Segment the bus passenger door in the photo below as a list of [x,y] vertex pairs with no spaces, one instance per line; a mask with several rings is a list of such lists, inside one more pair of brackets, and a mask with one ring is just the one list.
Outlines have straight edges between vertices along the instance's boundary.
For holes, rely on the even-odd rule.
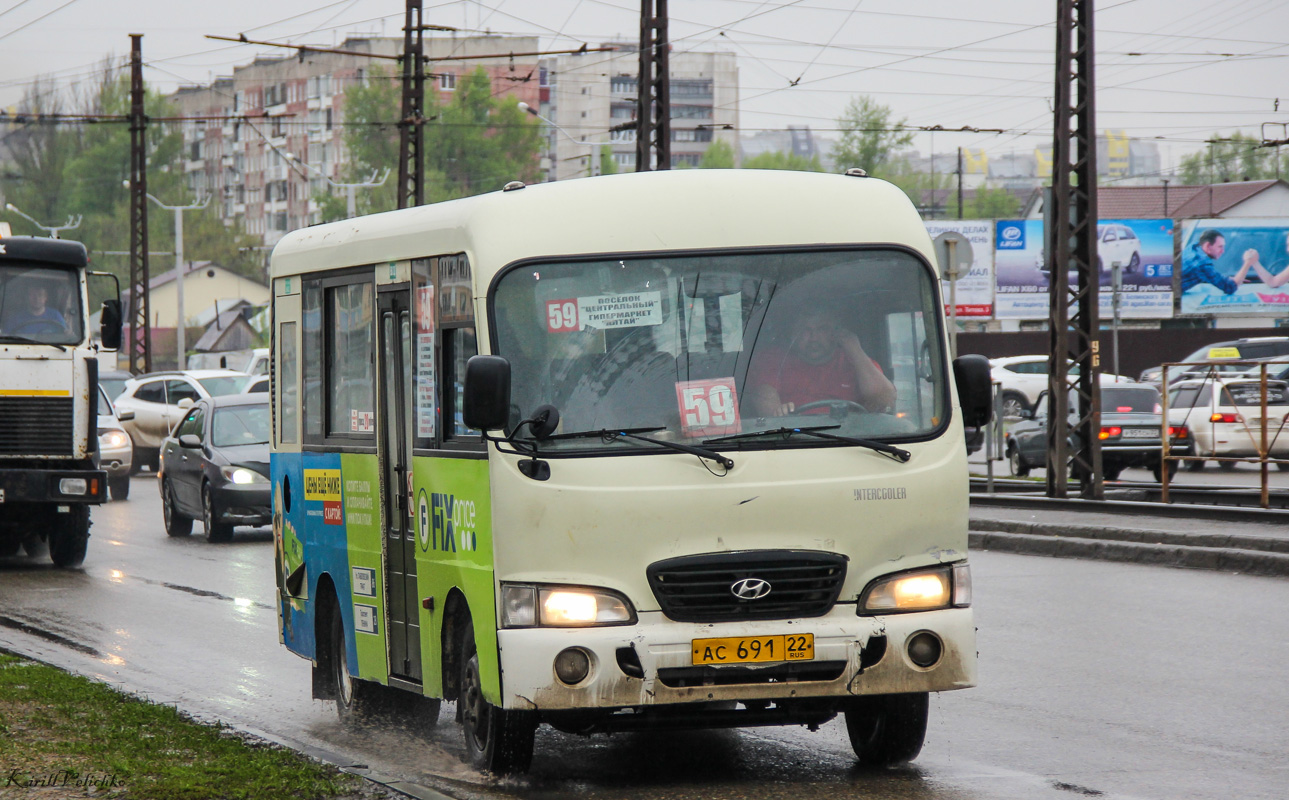
[[381,412],[382,416],[381,453],[383,518],[386,523],[385,567],[388,619],[390,673],[418,683],[422,677],[416,563],[416,532],[412,523],[408,488],[410,467],[408,415],[410,408],[410,348],[411,332],[406,289],[380,294]]

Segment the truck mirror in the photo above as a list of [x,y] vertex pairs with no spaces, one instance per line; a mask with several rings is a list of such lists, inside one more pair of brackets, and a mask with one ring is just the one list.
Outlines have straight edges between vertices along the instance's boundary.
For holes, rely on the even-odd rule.
[[986,425],[992,418],[992,399],[990,366],[988,360],[982,355],[970,354],[957,357],[953,363],[954,376],[963,417],[963,424],[968,427],[980,427]]
[[464,386],[463,420],[467,427],[483,431],[494,430],[504,428],[509,420],[511,377],[509,361],[499,356],[477,355],[469,359],[466,366]]
[[103,302],[102,306],[100,330],[100,340],[104,348],[110,350],[117,350],[121,347],[122,333],[122,314],[121,303],[119,299],[108,299]]

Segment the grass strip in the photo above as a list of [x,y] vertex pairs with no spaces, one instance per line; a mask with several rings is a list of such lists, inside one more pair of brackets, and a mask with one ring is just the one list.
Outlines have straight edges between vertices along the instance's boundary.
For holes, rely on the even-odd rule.
[[0,797],[110,797],[122,800],[206,800],[348,798],[383,796],[360,778],[315,762],[291,750],[234,735],[227,726],[198,724],[174,708],[139,700],[105,685],[6,653],[0,653]]

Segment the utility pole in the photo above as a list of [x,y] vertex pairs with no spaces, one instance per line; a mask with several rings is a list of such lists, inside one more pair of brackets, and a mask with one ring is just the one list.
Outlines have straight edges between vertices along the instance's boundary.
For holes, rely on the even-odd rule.
[[160,208],[174,212],[174,236],[175,274],[177,283],[176,324],[176,347],[177,369],[185,369],[186,335],[184,300],[184,260],[183,211],[205,208],[210,200],[209,194],[202,202],[181,206],[168,206],[148,192],[146,197]]
[[963,179],[964,175],[963,156],[963,149],[958,146],[957,155],[957,194],[958,220],[964,219],[964,211],[963,206],[964,202]]
[[145,98],[142,75],[141,34],[131,34],[131,97],[130,126],[131,144],[129,190],[130,198],[130,339],[128,349],[128,368],[134,375],[152,371],[149,311],[149,281],[146,170],[146,131]]
[[667,0],[642,0],[637,106],[636,172],[670,169],[670,142],[671,138],[668,21]]
[[51,239],[60,239],[59,232],[66,230],[71,230],[79,227],[82,220],[82,215],[73,216],[69,215],[64,225],[60,226],[47,226],[28,215],[11,203],[6,203],[6,209],[28,220],[38,228],[47,233]]
[[[1066,463],[1080,484],[1080,495],[1087,499],[1103,499],[1100,427],[1098,312],[1097,222],[1093,12],[1093,0],[1058,0],[1054,136],[1052,185],[1046,209],[1050,302],[1049,411],[1047,437],[1047,495],[1060,498],[1068,497]],[[1079,370],[1075,391],[1078,409],[1069,409],[1070,384],[1067,377],[1072,366]],[[1077,273],[1077,285],[1071,290],[1068,273]]]
[[406,0],[402,73],[402,111],[399,125],[400,137],[398,208],[416,207],[424,203],[423,163],[424,155],[424,79],[422,5],[420,0]]

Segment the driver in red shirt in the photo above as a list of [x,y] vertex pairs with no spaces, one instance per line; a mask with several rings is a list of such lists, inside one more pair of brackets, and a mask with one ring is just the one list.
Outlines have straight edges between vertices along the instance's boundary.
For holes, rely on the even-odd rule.
[[893,407],[896,395],[895,388],[872,359],[865,353],[856,335],[839,324],[830,312],[819,309],[805,313],[794,322],[788,349],[772,348],[758,355],[750,366],[747,380],[749,408],[753,414],[760,416],[783,416],[809,403],[829,400],[854,402],[873,412],[881,412]]

